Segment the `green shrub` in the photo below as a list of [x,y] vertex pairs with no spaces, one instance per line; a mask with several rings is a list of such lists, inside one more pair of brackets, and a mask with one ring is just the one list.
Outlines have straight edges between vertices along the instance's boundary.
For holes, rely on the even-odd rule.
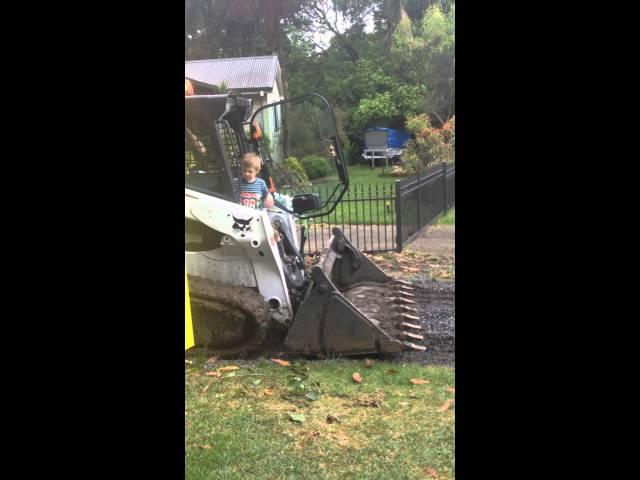
[[299,186],[308,184],[309,179],[300,161],[295,157],[287,157],[276,165],[278,165],[276,174],[278,175],[281,184],[285,184],[291,186]]
[[325,177],[330,175],[334,172],[331,167],[328,163],[326,159],[319,156],[313,155],[307,155],[301,159],[301,163],[309,179],[315,179]]
[[403,167],[414,174],[416,170],[441,162],[452,162],[455,158],[455,116],[451,117],[448,121],[443,124],[442,128],[434,128],[430,126],[429,118],[424,114],[413,116],[408,116],[405,126],[414,135],[414,139],[409,141],[402,156]]

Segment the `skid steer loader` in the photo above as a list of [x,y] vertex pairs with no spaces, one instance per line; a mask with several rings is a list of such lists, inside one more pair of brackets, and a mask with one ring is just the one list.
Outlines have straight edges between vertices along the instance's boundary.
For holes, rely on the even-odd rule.
[[[260,107],[252,116],[252,100],[229,94],[185,95],[185,259],[196,344],[224,355],[251,351],[259,347],[274,320],[287,328],[285,344],[290,350],[313,356],[369,354],[401,351],[407,349],[424,350],[416,321],[412,286],[387,275],[351,244],[340,229],[334,227],[328,246],[317,264],[308,269],[304,258],[305,228],[302,220],[315,218],[333,211],[348,188],[348,175],[337,133],[333,112],[327,100],[319,94],[313,93]],[[275,206],[267,210],[251,209],[238,203],[238,183],[241,155],[250,151],[257,153],[264,161],[260,173],[275,198]],[[326,194],[309,193],[309,187],[286,159],[293,156],[299,159],[308,155],[319,157],[329,165],[333,174],[325,180],[329,187]]]

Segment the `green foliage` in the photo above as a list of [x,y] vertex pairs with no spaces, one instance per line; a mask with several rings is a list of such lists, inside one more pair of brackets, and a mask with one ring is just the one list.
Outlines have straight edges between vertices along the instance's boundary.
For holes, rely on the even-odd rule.
[[293,186],[299,186],[309,184],[309,178],[301,162],[295,157],[288,157],[278,163],[277,172],[281,183]]
[[271,139],[269,134],[265,132],[262,132],[261,140],[264,144],[264,145],[271,154],[273,154],[273,150],[271,142]]
[[421,26],[422,30],[422,37],[427,44],[435,46],[450,41],[449,31],[447,18],[443,14],[440,5],[435,4],[430,6],[429,6],[423,18]]
[[369,126],[388,123],[386,120],[392,117],[398,116],[400,112],[392,97],[391,92],[387,91],[386,92],[378,94],[371,98],[362,99],[353,114],[353,122],[355,127],[359,129],[363,129]]
[[394,39],[396,40],[396,44],[411,45],[414,40],[412,29],[412,23],[410,19],[406,13],[402,11],[400,20],[394,34]]
[[414,172],[419,169],[440,162],[452,162],[455,158],[455,115],[443,124],[442,128],[432,128],[428,118],[425,114],[407,117],[406,128],[413,134],[415,138],[410,140],[402,156],[402,159],[405,169],[410,172]]
[[415,135],[424,130],[425,129],[431,129],[431,124],[429,119],[426,114],[418,114],[420,115],[412,116],[408,117],[406,122],[405,127],[409,132]]
[[[422,111],[429,114],[439,123],[443,123],[443,119],[452,116],[455,110],[455,10],[454,5],[447,5],[446,11],[438,2],[427,8],[420,22],[413,22],[407,17],[403,17],[404,28],[411,22],[412,36],[400,30],[395,32],[391,50],[394,55],[391,59],[400,75],[399,83],[417,83],[424,86]],[[410,113],[418,113],[417,109]]]
[[[429,115],[430,126],[441,127],[445,120],[455,115],[455,0],[334,0],[325,2],[277,0],[273,2],[259,2],[256,8],[250,0],[185,0],[185,56],[189,59],[213,58],[277,54],[281,65],[285,95],[292,97],[313,91],[319,92],[328,98],[338,115],[338,133],[345,152],[352,161],[359,156],[364,137],[363,130],[376,124],[393,128],[401,127],[407,118],[420,114]],[[298,136],[291,141],[301,141],[291,153],[299,158],[319,152],[306,149],[307,135],[302,126]],[[373,13],[374,31],[365,30],[363,19]],[[316,44],[318,34],[331,39],[320,48]],[[332,22],[337,12],[345,22]]]
[[334,172],[331,167],[327,162],[327,159],[314,155],[307,155],[301,159],[301,163],[309,179],[315,179],[325,177],[330,175]]
[[337,107],[333,109],[336,122],[336,127],[339,141],[342,148],[344,159],[347,165],[352,162],[356,161],[360,150],[357,145],[350,141],[345,125],[349,121],[347,113],[342,108]]

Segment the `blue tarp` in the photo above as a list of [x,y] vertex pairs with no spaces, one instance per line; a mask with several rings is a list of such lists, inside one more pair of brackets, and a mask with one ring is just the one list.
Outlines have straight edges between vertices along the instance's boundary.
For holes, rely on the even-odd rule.
[[410,139],[410,132],[404,129],[393,129],[382,127],[373,127],[366,130],[367,131],[388,131],[388,148],[395,148],[402,149]]

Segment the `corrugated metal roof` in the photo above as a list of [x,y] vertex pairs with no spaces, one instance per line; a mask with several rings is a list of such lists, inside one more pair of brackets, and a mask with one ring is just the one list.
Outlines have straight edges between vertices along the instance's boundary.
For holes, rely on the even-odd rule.
[[278,62],[278,56],[262,56],[258,57],[249,57],[185,61],[185,77],[193,80],[211,85],[219,85],[224,82],[228,88],[236,90],[245,89],[253,89],[272,90],[275,81]]

